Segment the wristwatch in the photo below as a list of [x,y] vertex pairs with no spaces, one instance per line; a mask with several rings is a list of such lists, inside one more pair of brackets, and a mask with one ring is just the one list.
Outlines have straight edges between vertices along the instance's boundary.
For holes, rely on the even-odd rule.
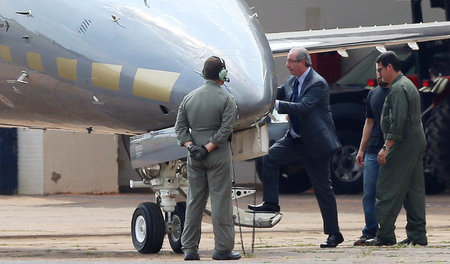
[[388,146],[384,144],[382,147],[383,150],[385,150],[389,151],[390,149],[391,148],[387,147]]

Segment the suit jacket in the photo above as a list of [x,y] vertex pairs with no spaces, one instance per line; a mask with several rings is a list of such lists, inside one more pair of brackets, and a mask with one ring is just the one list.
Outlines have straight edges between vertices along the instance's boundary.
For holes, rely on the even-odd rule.
[[295,114],[299,125],[299,132],[304,142],[307,153],[311,157],[316,158],[328,155],[340,148],[341,146],[337,137],[329,103],[329,90],[328,85],[324,78],[315,71],[312,68],[305,79],[301,88],[300,94],[295,102],[289,102],[292,95],[294,81],[296,80],[296,76],[291,75],[278,89],[277,94],[277,98],[279,100],[279,113],[285,114],[289,114],[290,118]]

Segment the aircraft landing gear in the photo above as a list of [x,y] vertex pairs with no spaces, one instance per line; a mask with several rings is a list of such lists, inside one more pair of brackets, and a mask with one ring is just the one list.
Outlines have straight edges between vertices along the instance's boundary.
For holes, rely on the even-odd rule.
[[[186,206],[186,202],[177,202],[177,195],[187,198],[188,188],[186,150],[177,144],[176,136],[173,128],[170,128],[133,137],[130,140],[130,149],[132,164],[142,179],[141,181],[130,180],[130,188],[151,188],[155,195],[154,202],[147,202],[139,204],[132,217],[131,229],[133,244],[139,253],[158,253],[161,249],[165,233],[167,233],[170,245],[175,253],[182,253],[181,238],[184,226]],[[241,160],[253,158],[267,153],[268,146],[266,125],[263,130],[257,126],[256,128],[235,133],[233,137],[234,147],[233,158],[240,157]],[[249,227],[270,228],[276,225],[282,218],[281,213],[256,213],[234,206],[233,211],[234,224]],[[255,193],[256,191],[250,188],[232,187],[232,199],[238,199]],[[211,203],[209,198],[205,210],[206,215],[211,215]],[[166,214],[163,220],[162,212]]]
[[184,227],[185,216],[186,206],[186,202],[177,202],[174,212],[166,212],[167,232],[170,245],[172,249],[175,253],[183,253],[182,250],[181,237]]
[[164,221],[159,205],[149,202],[145,202],[138,205],[138,206],[133,214],[132,220],[131,229],[133,244],[138,251],[139,252],[144,254],[147,253],[158,253],[162,247],[164,237],[165,233],[164,226]]
[[[180,194],[185,197],[187,196],[188,186],[186,168],[186,161],[178,160],[165,163],[161,163],[156,166],[141,168],[138,171],[142,173],[143,181],[130,181],[130,188],[141,187],[152,188],[155,193],[155,202],[147,202],[139,204],[133,215],[131,228],[133,244],[139,253],[158,253],[161,249],[165,232],[168,233],[168,237],[171,247],[175,253],[182,253],[181,237],[184,226],[186,205],[186,202],[176,202],[176,196]],[[245,209],[238,208],[234,206],[233,211],[235,224],[247,227],[270,228],[274,226],[282,219],[282,213],[259,213],[255,215],[254,213]],[[247,188],[237,187],[232,187],[232,199],[238,199],[253,194],[255,190]],[[211,210],[210,198],[208,199],[205,210],[206,215],[211,215]],[[165,213],[165,222],[162,215],[163,210]],[[158,173],[154,173],[155,168],[158,168]]]
[[[139,169],[138,171],[143,179],[143,181],[130,181],[130,187],[143,187],[152,188],[155,193],[155,202],[147,202],[139,204],[133,215],[131,228],[133,244],[138,252],[143,253],[157,253],[161,250],[165,234],[168,233],[169,242],[174,252],[181,253],[181,236],[184,224],[186,206],[185,202],[180,202],[176,203],[176,197],[180,192],[176,189],[182,186],[187,186],[187,181],[184,168],[187,162],[178,160],[165,163],[158,164]],[[165,221],[162,212],[165,211]]]
[[[133,244],[138,251],[143,254],[152,253],[157,253],[161,250],[165,233],[167,232],[168,237],[171,248],[176,253],[182,253],[181,235],[183,230],[185,217],[186,202],[177,202],[174,212],[165,212],[165,224],[159,205],[151,202],[146,202],[140,204],[136,209],[133,215],[131,229]],[[163,229],[165,225],[166,230]]]

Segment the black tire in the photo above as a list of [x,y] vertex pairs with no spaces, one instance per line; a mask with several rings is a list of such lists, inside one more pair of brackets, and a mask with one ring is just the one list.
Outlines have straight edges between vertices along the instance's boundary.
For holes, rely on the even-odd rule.
[[444,191],[450,184],[450,137],[448,136],[450,133],[450,95],[444,96],[431,113],[429,118],[426,123],[425,132],[427,143],[427,149],[425,153],[424,162],[425,186],[427,194],[435,194]]
[[137,251],[144,254],[149,253],[157,253],[161,250],[163,242],[165,231],[165,225],[162,213],[160,208],[157,204],[149,202],[145,202],[138,205],[136,209],[133,214],[131,226],[131,229],[133,244]]
[[362,168],[358,166],[355,159],[358,151],[361,137],[361,132],[354,129],[344,129],[336,131],[342,146],[342,148],[333,154],[331,165],[331,178],[333,187],[335,194],[354,194],[362,191],[363,179],[363,172]]
[[[172,216],[173,228],[171,232],[168,232],[168,237],[170,245],[173,251],[180,254],[183,253],[182,250],[181,236],[184,228],[185,215],[186,209],[186,202],[179,202],[176,204],[175,211],[171,214]],[[165,212],[166,220],[168,219],[168,214],[169,213]]]
[[[305,169],[302,163],[298,165],[293,165],[282,167],[279,172],[279,194],[294,194],[303,192],[311,188],[311,184]],[[262,158],[258,158],[255,164],[258,175],[261,181],[262,163]]]

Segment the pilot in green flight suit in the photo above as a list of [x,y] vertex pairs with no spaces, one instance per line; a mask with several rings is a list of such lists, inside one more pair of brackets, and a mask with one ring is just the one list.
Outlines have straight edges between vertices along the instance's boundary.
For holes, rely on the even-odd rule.
[[385,144],[378,154],[378,161],[381,165],[377,183],[376,196],[376,216],[380,226],[377,232],[377,236],[371,244],[379,246],[396,244],[396,239],[394,231],[396,219],[403,205],[407,214],[407,223],[406,228],[407,238],[398,244],[427,245],[425,211],[425,193],[422,157],[426,147],[426,142],[421,120],[421,105],[420,96],[414,84],[400,72],[400,62],[394,52],[389,51],[380,55],[377,61],[377,68],[384,82],[392,83],[382,109],[381,127],[385,140]]
[[181,240],[186,260],[199,260],[198,245],[200,240],[202,215],[209,195],[211,199],[211,211],[215,245],[213,259],[226,260],[239,259],[241,255],[237,252],[232,252],[235,235],[231,194],[232,157],[229,139],[232,132],[233,125],[237,117],[237,109],[234,97],[220,87],[227,80],[226,76],[227,72],[224,60],[214,56],[207,59],[204,64],[203,73],[206,80],[205,84],[185,96],[179,108],[175,128],[179,143],[189,149],[187,173],[188,173],[189,188],[187,196],[187,206],[184,227]]

